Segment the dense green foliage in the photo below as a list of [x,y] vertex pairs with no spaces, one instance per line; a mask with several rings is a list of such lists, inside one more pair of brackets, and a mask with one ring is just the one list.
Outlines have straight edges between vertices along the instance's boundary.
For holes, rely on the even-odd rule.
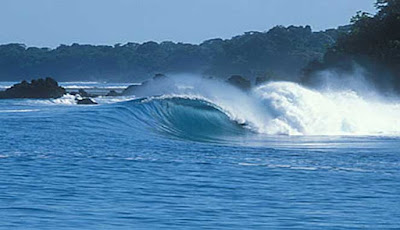
[[198,73],[210,76],[226,78],[234,74],[242,75],[251,78],[259,76],[277,76],[281,78],[290,79],[296,78],[300,70],[310,61],[316,59],[321,59],[327,48],[334,44],[339,34],[339,30],[329,30],[322,32],[312,32],[310,27],[297,27],[293,26],[287,27],[278,26],[267,32],[249,32],[228,40],[216,39],[209,40],[198,45],[168,42],[156,43],[156,42],[118,44],[113,46],[99,46],[74,44],[69,46],[62,45],[54,49],[45,48],[27,47],[21,44],[9,44],[0,46],[0,80],[17,80],[51,76],[58,80],[97,80],[120,81],[135,81],[142,80],[159,72],[166,73]]
[[345,72],[352,71],[356,65],[360,65],[367,70],[368,77],[381,87],[394,86],[395,90],[400,90],[400,0],[378,0],[376,4],[378,12],[375,16],[364,12],[359,12],[353,17],[350,32],[339,37],[337,43],[331,48],[327,52],[322,62],[313,62],[306,71],[306,76],[308,81],[314,81],[313,75],[317,70],[333,69],[339,72]]

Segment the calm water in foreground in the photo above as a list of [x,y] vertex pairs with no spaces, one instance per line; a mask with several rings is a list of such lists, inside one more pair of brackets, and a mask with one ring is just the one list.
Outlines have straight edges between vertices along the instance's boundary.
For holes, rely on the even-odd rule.
[[100,105],[92,106],[74,106],[72,98],[54,100],[0,100],[0,229],[269,229],[301,228],[306,229],[400,229],[400,139],[396,137],[356,136],[261,136],[250,132],[241,126],[233,123],[220,112],[202,102],[175,99],[152,101],[134,100],[127,98],[99,99]]

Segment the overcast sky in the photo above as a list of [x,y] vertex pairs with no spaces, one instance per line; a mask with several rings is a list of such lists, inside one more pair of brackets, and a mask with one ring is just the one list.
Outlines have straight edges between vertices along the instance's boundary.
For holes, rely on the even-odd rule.
[[159,41],[169,40],[183,42],[198,43],[204,40],[217,37],[229,38],[247,31],[264,31],[276,25],[311,25],[314,30],[323,30],[348,23],[350,18],[359,10],[374,13],[373,3],[377,0],[0,0],[0,44],[13,42],[24,43],[30,46],[44,46],[55,47],[61,44],[81,43],[100,44],[112,44],[130,42],[142,42],[150,40]]

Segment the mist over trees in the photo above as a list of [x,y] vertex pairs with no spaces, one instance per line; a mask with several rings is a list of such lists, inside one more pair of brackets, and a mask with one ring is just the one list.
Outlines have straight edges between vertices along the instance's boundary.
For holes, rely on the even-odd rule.
[[337,72],[337,76],[341,77],[350,76],[342,73],[348,73],[353,71],[355,67],[360,66],[366,70],[366,77],[379,87],[383,89],[393,89],[400,93],[400,0],[378,0],[375,5],[378,11],[375,16],[365,12],[359,12],[352,18],[349,32],[340,35],[335,45],[328,49],[322,61],[313,61],[305,70],[305,74],[304,81],[311,84],[318,81],[318,71],[325,70],[331,70]]
[[61,45],[55,49],[31,47],[27,47],[22,44],[12,44],[0,45],[0,80],[14,81],[42,77],[52,77],[59,81],[92,80],[121,81],[139,81],[147,78],[157,73],[196,73],[208,76],[225,78],[235,74],[242,75],[248,78],[254,78],[260,76],[291,80],[297,80],[300,70],[312,60],[321,60],[326,50],[334,44],[339,36],[347,27],[319,32],[312,32],[311,27],[293,26],[286,27],[278,26],[266,32],[249,32],[231,39],[213,39],[205,41],[199,45],[169,42],[156,43],[151,41],[141,44],[136,43],[118,44],[112,46],[71,44],[73,45]]

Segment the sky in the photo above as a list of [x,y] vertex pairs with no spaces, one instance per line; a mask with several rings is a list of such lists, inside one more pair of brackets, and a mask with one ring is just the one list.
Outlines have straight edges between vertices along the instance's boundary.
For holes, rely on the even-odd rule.
[[0,44],[11,43],[23,43],[29,46],[50,47],[56,47],[61,44],[70,44],[74,43],[87,44],[99,44],[112,45],[117,43],[155,41],[170,41],[192,43],[199,43],[210,38],[228,38],[249,31],[266,31],[276,25],[309,25],[315,30],[322,30],[348,24],[351,17],[359,10],[375,13],[374,4],[375,0],[0,0]]

